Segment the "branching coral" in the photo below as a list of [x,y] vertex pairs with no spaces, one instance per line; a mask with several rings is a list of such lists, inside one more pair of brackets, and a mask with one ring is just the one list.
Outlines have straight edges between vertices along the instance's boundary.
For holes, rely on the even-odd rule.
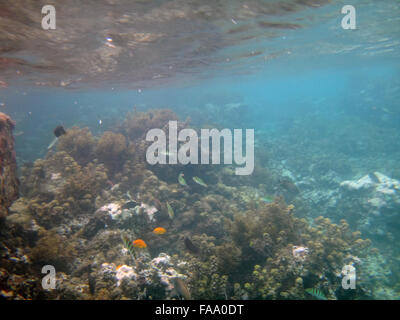
[[107,179],[108,179],[106,171],[103,165],[97,165],[90,163],[85,167],[81,168],[75,173],[68,178],[65,185],[63,189],[63,197],[66,198],[73,197],[74,200],[81,200],[85,199],[94,200],[95,198],[107,184]]
[[31,251],[30,256],[32,261],[34,265],[42,266],[48,264],[52,265],[59,271],[68,270],[68,264],[71,263],[76,254],[76,251],[70,241],[66,242],[63,238],[53,231],[40,231],[41,237],[37,242],[35,246]]
[[218,272],[218,258],[214,255],[210,255],[206,261],[200,261],[196,259],[190,262],[189,270],[191,270],[190,280],[189,284],[192,296],[196,299],[227,299],[227,294],[228,276]]
[[33,167],[24,169],[22,178],[21,179],[24,183],[24,190],[29,197],[29,206],[30,212],[39,222],[47,228],[55,227],[81,213],[94,211],[95,199],[107,185],[108,176],[105,169],[102,164],[89,163],[86,167],[82,167],[70,156],[65,151],[61,151],[51,155],[48,159],[36,161]]
[[126,159],[127,153],[127,145],[126,138],[121,134],[111,132],[107,130],[99,140],[95,149],[95,153],[100,162],[104,163],[110,173],[114,173],[120,169]]
[[295,220],[288,212],[286,205],[281,201],[262,206],[254,210],[249,210],[243,215],[236,215],[230,227],[232,238],[238,247],[241,248],[245,260],[255,263],[269,256],[276,250],[289,243],[294,243],[299,241],[299,231],[295,227]]
[[67,130],[67,134],[61,136],[58,143],[57,150],[67,152],[77,163],[81,165],[85,165],[93,159],[93,153],[97,142],[88,128],[84,128],[73,127]]
[[144,137],[148,130],[156,128],[162,128],[169,122],[167,121],[177,120],[177,115],[172,111],[168,109],[158,109],[145,112],[131,112],[127,114],[126,120],[122,123],[121,127],[122,131],[129,139],[133,140]]
[[[361,240],[359,232],[350,232],[348,224],[344,220],[338,225],[332,224],[330,220],[322,217],[316,219],[316,227],[312,227],[304,220],[293,217],[283,202],[265,205],[257,210],[247,211],[245,215],[236,217],[230,228],[232,237],[237,246],[241,248],[243,257],[242,264],[247,260],[247,270],[250,265],[254,266],[253,272],[248,282],[244,283],[244,288],[252,299],[287,299],[306,298],[304,288],[321,288],[329,298],[336,298],[337,293],[341,286],[340,278],[341,270],[345,264],[359,264],[360,258],[365,255],[370,244],[370,240]],[[367,293],[362,291],[358,292],[361,297]]]
[[[229,167],[180,166],[148,165],[145,161],[145,153],[148,143],[143,139],[147,131],[154,128],[166,128],[169,120],[175,120],[176,116],[171,110],[157,110],[144,113],[130,114],[120,129],[120,133],[106,132],[97,142],[88,129],[73,128],[60,138],[58,153],[50,152],[46,159],[38,161],[22,170],[25,218],[17,215],[7,220],[8,224],[27,226],[31,219],[37,222],[27,247],[34,245],[29,254],[35,267],[44,264],[52,264],[68,273],[67,266],[75,256],[73,243],[79,243],[79,258],[72,275],[68,274],[58,293],[60,297],[83,298],[91,297],[106,298],[175,298],[170,293],[173,283],[168,281],[176,274],[167,268],[161,280],[168,284],[166,291],[157,274],[147,273],[152,267],[149,263],[151,257],[164,252],[183,259],[177,270],[183,274],[191,296],[196,299],[286,299],[313,298],[306,293],[305,288],[317,288],[329,299],[367,297],[363,285],[362,261],[370,242],[362,239],[360,233],[351,231],[345,220],[335,225],[328,219],[319,216],[313,223],[294,217],[292,208],[279,198],[266,205],[260,195],[269,193],[265,186],[259,185],[267,175],[258,180],[249,177],[240,181]],[[121,245],[120,235],[123,229],[134,238],[143,238],[147,242],[146,257],[133,266],[132,259]],[[357,266],[357,290],[351,295],[340,288],[342,267],[346,264]],[[138,277],[122,283],[116,287],[115,275],[119,266],[126,264]],[[118,220],[106,210],[110,204],[118,208]],[[192,183],[194,175],[205,180],[207,187]],[[189,186],[181,186],[177,178],[182,171]],[[158,226],[168,230],[162,235],[151,233]],[[89,274],[97,273],[96,284],[88,283]],[[93,265],[94,271],[78,270],[83,265]],[[15,233],[27,238],[24,232],[15,229]],[[104,265],[110,267],[111,271],[98,269]],[[173,214],[168,213],[167,202],[173,210]],[[42,231],[54,228],[57,232]],[[129,202],[131,206],[123,208]]]

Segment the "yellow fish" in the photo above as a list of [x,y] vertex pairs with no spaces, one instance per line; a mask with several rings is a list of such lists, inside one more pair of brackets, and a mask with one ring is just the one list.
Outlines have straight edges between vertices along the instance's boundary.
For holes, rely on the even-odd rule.
[[158,227],[154,229],[153,232],[155,234],[161,235],[166,233],[166,229],[162,227]]
[[168,214],[171,220],[174,218],[174,212],[172,208],[168,202],[166,202],[167,206]]
[[147,244],[141,239],[136,239],[138,240],[134,240],[133,243],[132,243],[135,248],[146,248],[147,246]]

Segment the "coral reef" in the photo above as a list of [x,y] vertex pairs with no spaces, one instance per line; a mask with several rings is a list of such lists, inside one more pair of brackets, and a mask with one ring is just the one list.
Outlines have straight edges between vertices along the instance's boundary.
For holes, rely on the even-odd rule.
[[83,212],[94,210],[96,197],[100,195],[107,184],[108,178],[104,166],[93,162],[89,163],[85,167],[81,167],[75,160],[64,151],[61,151],[53,154],[45,160],[37,160],[32,167],[23,168],[21,179],[24,185],[23,190],[29,198],[29,207],[33,216],[37,218],[46,228],[52,227],[55,223],[59,223]]
[[85,165],[93,159],[93,153],[95,149],[96,145],[96,141],[88,127],[84,128],[73,127],[68,129],[66,134],[62,135],[59,140],[57,147],[57,151],[64,151],[68,153],[79,165]]
[[320,177],[321,184],[326,186],[316,189],[315,182],[303,180],[299,182],[303,190],[302,197],[305,201],[311,203],[315,212],[323,212],[325,216],[329,217],[338,221],[341,219],[346,219],[352,228],[361,231],[367,236],[377,242],[381,246],[388,241],[398,241],[398,212],[400,208],[400,181],[392,178],[377,171],[364,175],[357,179],[349,180],[344,180],[340,178],[336,172],[331,171]]
[[[100,162],[104,164],[108,170],[109,173],[113,173],[119,170],[123,164],[126,159],[127,153],[127,142],[125,137],[121,134],[111,132],[107,130],[99,140],[95,149],[95,153]],[[130,148],[128,150],[132,153],[135,151]]]
[[[359,263],[361,257],[367,257],[367,249],[371,244],[370,240],[359,239],[360,233],[351,233],[348,224],[343,220],[339,225],[333,224],[329,219],[320,217],[315,220],[316,227],[309,226],[306,220],[293,217],[288,211],[283,202],[265,205],[254,211],[249,211],[243,216],[236,217],[231,228],[233,240],[242,251],[242,264],[252,264],[254,268],[251,279],[242,286],[250,298],[257,299],[287,299],[306,298],[304,289],[311,287],[325,288],[327,297],[334,299],[338,298],[337,294],[341,287],[339,278],[344,264]],[[366,297],[371,293],[360,290],[359,295]],[[358,274],[358,279],[362,278],[361,270]]]
[[340,187],[341,197],[338,201],[338,206],[346,206],[349,202],[357,203],[359,209],[355,212],[353,212],[349,222],[357,226],[358,229],[372,236],[379,237],[387,237],[392,241],[396,235],[396,229],[398,217],[398,212],[400,208],[400,181],[389,177],[379,172],[375,172],[364,176],[357,180],[350,180],[341,182]]
[[66,242],[64,238],[59,235],[54,231],[39,231],[39,237],[40,237],[35,246],[30,253],[30,257],[34,265],[38,265],[40,267],[47,264],[53,265],[57,270],[62,271],[68,270],[70,268],[69,263],[71,263],[73,259],[76,254],[76,251],[71,241]]
[[[371,269],[371,265],[383,257],[371,246],[371,241],[362,239],[360,232],[354,232],[347,221],[342,220],[335,224],[325,216],[308,220],[300,216],[302,207],[298,203],[298,197],[305,194],[306,182],[282,166],[281,175],[268,173],[262,169],[259,178],[240,178],[235,176],[231,166],[182,166],[148,165],[144,159],[147,144],[143,137],[148,129],[164,127],[177,116],[169,110],[156,110],[143,113],[131,113],[115,132],[106,131],[98,139],[88,129],[72,128],[59,138],[58,152],[50,151],[45,158],[21,168],[22,197],[11,206],[1,235],[4,240],[0,253],[0,278],[3,290],[2,296],[8,299],[190,299],[314,299],[308,292],[317,292],[329,299],[373,298],[375,292],[382,295],[382,289],[366,276]],[[54,265],[57,271],[56,290],[42,290],[32,285],[22,286],[14,285],[10,279],[24,279],[38,282],[38,268],[46,264]],[[357,290],[349,291],[341,289],[342,269],[345,264],[357,267]],[[183,172],[187,185],[180,184],[177,177]],[[193,177],[199,177],[207,187],[194,182]],[[373,182],[375,192],[380,192],[379,182]],[[135,246],[139,238],[147,245]],[[345,190],[348,184],[344,183],[341,188]]]
[[19,182],[17,178],[17,172],[16,157],[14,147],[14,139],[12,135],[12,131],[16,123],[7,115],[1,112],[0,113],[0,219],[7,215],[8,209],[12,203],[18,196],[18,192]]
[[124,134],[131,140],[135,140],[144,137],[148,130],[156,128],[163,128],[169,121],[178,120],[177,116],[172,110],[168,109],[157,109],[152,111],[144,112],[129,112],[126,117],[125,121],[121,125],[121,129]]

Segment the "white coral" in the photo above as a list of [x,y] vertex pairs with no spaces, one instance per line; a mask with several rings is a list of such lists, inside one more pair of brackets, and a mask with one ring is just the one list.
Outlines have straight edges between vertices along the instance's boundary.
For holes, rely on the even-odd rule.
[[122,212],[121,207],[118,203],[110,203],[106,205],[105,205],[98,210],[106,212],[113,218],[111,219],[116,219],[120,216]]
[[293,246],[292,253],[294,258],[299,261],[305,261],[306,258],[309,252],[309,250],[307,247],[301,246]]
[[118,267],[116,271],[116,275],[115,276],[117,280],[117,286],[120,286],[122,280],[126,278],[136,280],[138,275],[136,273],[133,268],[127,265],[123,265],[119,267]]

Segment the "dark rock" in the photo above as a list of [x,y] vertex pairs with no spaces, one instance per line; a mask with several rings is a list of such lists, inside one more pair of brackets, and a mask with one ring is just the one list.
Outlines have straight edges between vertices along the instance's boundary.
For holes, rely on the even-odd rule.
[[17,173],[16,156],[14,148],[14,139],[12,135],[12,131],[16,123],[7,115],[0,112],[0,218],[5,217],[8,213],[8,208],[11,206],[12,202],[18,198],[18,194],[19,182],[17,178]]
[[94,237],[97,233],[99,231],[112,223],[112,220],[108,213],[101,211],[97,211],[84,227],[82,234],[85,238],[90,239]]

